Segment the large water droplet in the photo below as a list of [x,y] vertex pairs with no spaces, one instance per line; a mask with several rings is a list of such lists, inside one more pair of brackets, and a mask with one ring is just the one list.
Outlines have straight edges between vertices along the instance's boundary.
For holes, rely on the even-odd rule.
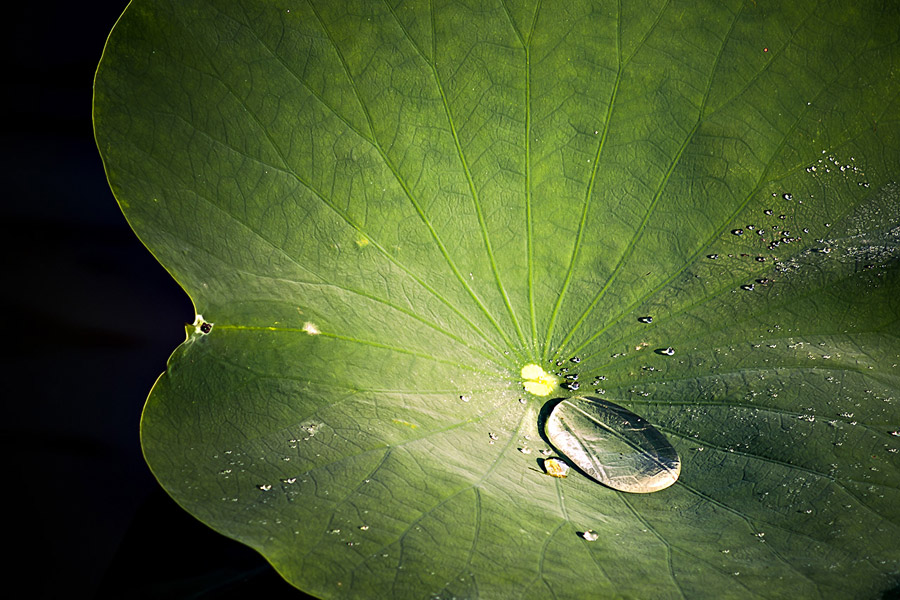
[[680,473],[680,458],[665,436],[643,418],[618,405],[594,397],[571,397],[560,402],[554,407],[545,424],[545,430],[550,442],[568,459],[595,480],[616,490],[635,493],[649,493],[667,488],[676,481]]

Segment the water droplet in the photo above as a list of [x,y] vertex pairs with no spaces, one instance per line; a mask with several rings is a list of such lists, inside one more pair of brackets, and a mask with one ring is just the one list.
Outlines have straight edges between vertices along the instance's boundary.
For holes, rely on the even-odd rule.
[[593,530],[588,530],[581,533],[581,537],[587,541],[591,542],[595,541],[599,538],[599,534]]
[[653,319],[652,316],[646,316],[642,317],[639,317],[638,320],[639,322],[647,324],[652,323]]
[[754,259],[758,262],[765,262],[766,260],[766,258],[762,256],[758,256]]
[[545,472],[552,477],[563,478],[567,477],[567,472],[569,471],[569,467],[566,463],[554,458],[550,458],[542,461]]
[[581,362],[581,358],[576,356],[570,359],[571,362],[576,364]]
[[470,397],[466,395],[460,395],[459,398],[461,400],[464,402],[468,402],[470,401]]
[[793,198],[792,194],[790,193],[784,193],[782,197],[783,197],[783,199],[787,201],[791,201]]
[[490,432],[489,434],[489,438],[492,440],[497,440],[498,438],[497,434]]
[[523,446],[518,448],[518,451],[524,454],[531,454],[531,449]]
[[369,529],[369,526],[367,525],[363,525],[359,526],[359,528],[360,530],[365,531]]
[[571,381],[563,384],[562,387],[563,387],[571,391],[576,391],[580,388],[580,383],[576,381]]
[[256,486],[259,490],[264,491],[269,491],[273,488],[271,484],[260,484]]
[[754,285],[752,284],[743,284],[745,285],[741,285],[740,288],[746,291],[753,291],[754,289]]
[[773,210],[769,209],[765,209],[767,210],[764,210],[764,214],[768,216],[772,215],[773,214]]
[[680,472],[680,460],[676,451],[662,433],[644,419],[621,406],[593,397],[574,397],[560,401],[551,412],[544,427],[550,442],[566,457],[592,478],[614,489],[635,493],[650,493],[669,487],[677,480]]
[[742,235],[743,233],[743,229],[737,228],[739,229],[733,229],[731,232],[732,234],[737,235]]
[[715,260],[716,259],[718,259],[718,254],[709,254],[711,255],[707,255],[707,258]]
[[577,373],[571,373],[573,374],[569,374],[565,375],[565,379],[573,381],[577,381],[579,377]]
[[672,347],[668,347],[666,348],[657,350],[657,353],[668,356],[672,356],[675,352],[673,348]]

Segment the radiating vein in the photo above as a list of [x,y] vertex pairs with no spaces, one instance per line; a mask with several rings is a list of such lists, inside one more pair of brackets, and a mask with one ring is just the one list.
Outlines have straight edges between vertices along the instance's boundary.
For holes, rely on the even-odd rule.
[[[716,52],[714,62],[710,70],[706,88],[699,108],[696,121],[672,159],[640,223],[603,287],[599,290],[585,310],[559,345],[555,358],[560,354],[612,285],[628,261],[632,254],[659,202],[671,176],[683,157],[685,151],[690,144],[703,121],[710,91],[716,74],[719,59],[730,34],[741,13],[739,10],[734,16],[727,32],[723,35],[720,47]],[[593,175],[589,189],[593,187]],[[597,164],[594,168],[596,173]]]
[[[552,342],[553,332],[558,315],[573,277],[584,233],[601,156],[609,133],[612,116],[621,80],[626,64],[622,61],[621,38],[621,0],[617,1],[616,25],[616,46],[617,66],[615,82],[611,91],[602,133],[593,160],[593,166],[586,191],[581,214],[573,248],[563,285],[550,316],[547,332],[545,336],[542,358],[545,362],[548,358]],[[561,344],[557,356],[565,345]]]
[[[294,178],[350,226],[363,235],[393,264],[402,270],[421,286],[449,308],[482,338],[501,353],[500,348],[495,345],[486,334],[456,307],[440,294],[392,256],[387,250],[340,209],[320,191],[289,167],[289,163],[280,147],[272,137],[267,129],[258,119],[253,111],[227,83],[215,67],[214,62],[207,57],[210,66],[216,73],[218,80],[243,107],[283,163],[284,169],[292,173]],[[376,148],[412,203],[419,211],[420,216],[424,216],[403,180],[383,151],[377,143]],[[507,347],[512,347],[502,330],[490,314],[484,312],[506,342]],[[368,111],[357,93],[357,97],[366,115],[370,128],[375,132]],[[457,268],[455,273],[467,289],[471,292]],[[445,250],[445,258],[450,259]],[[351,78],[351,84],[355,87]]]
[[[618,315],[608,321],[605,325],[579,345],[571,351],[578,353],[633,310],[652,296],[667,286],[678,277],[701,256],[705,254],[715,241],[719,239],[723,233],[727,231],[735,220],[746,208],[765,182],[769,181],[769,174],[776,160],[796,130],[810,106],[816,103],[819,98],[843,75],[847,68],[851,68],[857,61],[852,60],[847,62],[841,70],[837,71],[832,79],[824,84],[811,102],[801,109],[788,131],[783,135],[778,145],[761,171],[756,184],[734,210],[722,221],[720,225],[679,268],[673,271],[671,275],[658,285],[621,310]],[[591,308],[583,314],[578,323],[582,323],[599,300],[597,297],[591,304]]]
[[[480,201],[465,154],[463,150],[437,65],[437,54],[431,66],[434,79],[441,98],[447,121],[448,126],[452,135],[459,160],[466,178],[482,237],[497,287],[502,297],[510,319],[515,329],[519,341],[522,346],[527,346],[525,339],[509,297],[503,285],[499,272],[499,268],[495,257]],[[469,292],[474,296],[474,291]],[[464,279],[460,280],[465,284]]]
[[[449,267],[475,304],[492,325],[508,347],[518,354],[516,348],[494,317],[468,283],[452,259],[447,249],[427,215],[396,167],[374,135],[376,148],[384,163],[393,174],[395,179],[416,212],[428,230],[432,239]],[[320,26],[328,38],[340,62],[357,100],[365,115],[371,130],[375,131],[373,120],[354,79],[344,56],[311,0],[307,0]]]

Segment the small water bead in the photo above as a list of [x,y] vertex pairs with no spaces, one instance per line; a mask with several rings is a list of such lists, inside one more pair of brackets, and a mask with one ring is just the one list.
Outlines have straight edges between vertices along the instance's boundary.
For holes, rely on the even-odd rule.
[[771,281],[767,278],[758,278],[760,279],[756,279],[756,283],[763,285],[765,285],[769,283]]
[[587,541],[591,542],[595,541],[599,538],[599,534],[593,530],[588,530],[581,533],[581,537]]
[[743,229],[737,228],[739,229],[734,229],[730,232],[734,235],[742,235],[743,233]]
[[577,381],[579,377],[577,373],[573,373],[571,374],[567,374],[565,375],[565,379],[572,381]]
[[259,490],[264,491],[269,491],[273,488],[271,484],[260,484],[256,486]]
[[790,201],[794,198],[793,197],[791,193],[784,193],[782,196],[784,200],[789,201]]
[[665,355],[670,356],[674,355],[675,351],[672,347],[668,347],[660,350],[660,353]]
[[639,317],[638,320],[641,323],[648,324],[652,323],[654,317],[650,316],[645,316],[643,317]]
[[552,458],[542,460],[542,462],[544,469],[547,475],[558,478],[566,478],[569,470],[569,466],[560,460]]
[[745,285],[741,285],[740,288],[746,291],[753,291],[754,289],[754,285],[752,284],[743,284]]
[[773,210],[769,209],[767,209],[763,211],[765,215],[769,216],[773,214]]
[[754,259],[758,262],[765,262],[766,260],[766,258],[762,256],[758,256]]
[[712,259],[714,260],[719,258],[719,255],[717,254],[711,254],[706,256],[708,257],[706,258]]
[[755,229],[755,226],[751,224],[748,224],[746,227],[746,229],[751,231]]
[[571,362],[576,364],[581,362],[581,358],[576,356],[570,359]]
[[562,387],[563,387],[571,391],[577,391],[580,387],[580,386],[579,382],[575,381],[571,381],[563,384]]
[[464,402],[468,402],[470,401],[470,397],[466,395],[461,395],[460,394],[459,399]]
[[574,397],[560,401],[553,409],[545,424],[545,431],[550,442],[567,458],[593,479],[616,490],[634,493],[648,493],[661,490],[673,484],[680,474],[680,458],[665,436],[643,418],[618,405],[594,397]]

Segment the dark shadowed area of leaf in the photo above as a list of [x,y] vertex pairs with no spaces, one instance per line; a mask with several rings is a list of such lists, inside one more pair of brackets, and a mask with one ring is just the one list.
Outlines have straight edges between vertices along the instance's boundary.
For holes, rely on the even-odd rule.
[[[112,32],[97,74],[94,113],[97,139],[115,195],[138,236],[183,286],[212,330],[192,326],[147,400],[141,431],[147,462],[165,489],[196,518],[261,552],[294,586],[325,598],[873,598],[900,583],[900,183],[900,12],[895,2],[434,0],[134,0]],[[661,429],[683,458],[681,477],[672,488],[644,496],[615,492],[573,472],[564,480],[540,473],[542,399],[523,392],[518,371],[532,362],[578,374],[581,390],[627,407]],[[577,535],[589,528],[600,534],[593,543]]]

